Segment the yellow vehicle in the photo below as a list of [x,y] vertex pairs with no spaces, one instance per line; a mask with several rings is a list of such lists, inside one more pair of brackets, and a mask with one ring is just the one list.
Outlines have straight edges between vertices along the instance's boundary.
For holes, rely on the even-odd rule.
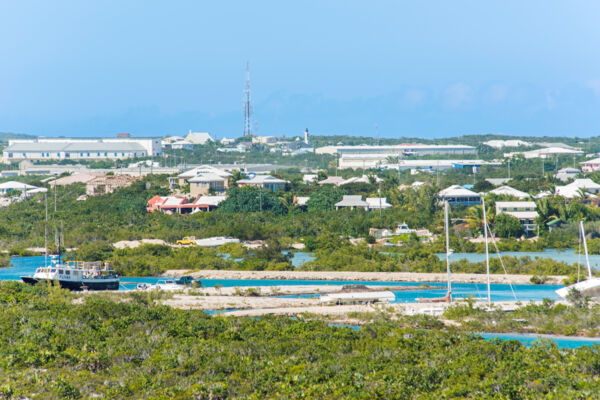
[[196,245],[196,240],[195,236],[187,236],[182,239],[177,241],[176,243],[177,245],[188,246]]

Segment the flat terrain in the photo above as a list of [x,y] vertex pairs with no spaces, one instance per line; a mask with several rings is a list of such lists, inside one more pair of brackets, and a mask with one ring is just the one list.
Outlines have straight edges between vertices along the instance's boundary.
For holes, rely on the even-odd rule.
[[[410,282],[438,282],[443,283],[447,281],[447,275],[443,273],[383,272],[328,271],[245,271],[223,270],[169,270],[162,275],[170,277],[176,277],[187,275],[202,279],[231,279],[282,280],[326,280],[351,281]],[[500,284],[531,284],[531,275],[518,275],[490,274],[490,282]],[[476,274],[454,273],[451,281],[458,283],[487,283],[487,276],[483,274]],[[567,276],[548,276],[547,284],[561,284]]]

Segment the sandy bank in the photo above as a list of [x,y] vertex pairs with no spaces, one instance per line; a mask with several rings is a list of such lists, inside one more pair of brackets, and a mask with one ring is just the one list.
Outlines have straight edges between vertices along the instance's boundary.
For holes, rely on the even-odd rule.
[[312,298],[287,298],[265,297],[227,296],[193,296],[182,294],[176,294],[171,298],[160,301],[162,304],[177,308],[184,309],[218,310],[229,309],[273,309],[282,308],[301,309],[304,307],[319,305],[319,300]]
[[[163,276],[178,277],[184,275],[190,275],[195,278],[206,279],[234,279],[247,280],[251,279],[282,280],[327,280],[360,281],[401,282],[437,282],[444,283],[447,279],[447,275],[443,273],[381,272],[326,271],[242,271],[220,270],[202,270],[198,271],[186,270],[168,270]],[[491,283],[506,284],[530,284],[531,275],[513,275],[491,274],[490,279]],[[487,276],[483,274],[471,274],[457,273],[452,275],[452,281],[459,283],[487,283]],[[565,276],[549,276],[546,284],[561,284]]]

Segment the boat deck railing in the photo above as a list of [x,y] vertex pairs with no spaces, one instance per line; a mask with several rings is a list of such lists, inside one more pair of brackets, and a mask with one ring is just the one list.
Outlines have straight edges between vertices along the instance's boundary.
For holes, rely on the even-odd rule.
[[63,265],[71,269],[84,270],[109,271],[111,270],[110,263],[106,262],[96,261],[66,261]]

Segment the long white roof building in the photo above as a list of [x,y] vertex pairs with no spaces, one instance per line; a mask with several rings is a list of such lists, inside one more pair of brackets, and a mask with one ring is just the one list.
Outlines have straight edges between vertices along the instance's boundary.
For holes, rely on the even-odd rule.
[[119,137],[115,138],[54,138],[20,139],[9,140],[9,144],[3,151],[3,158],[6,163],[28,160],[69,160],[120,159],[138,157],[156,156],[162,154],[161,138],[146,138]]

